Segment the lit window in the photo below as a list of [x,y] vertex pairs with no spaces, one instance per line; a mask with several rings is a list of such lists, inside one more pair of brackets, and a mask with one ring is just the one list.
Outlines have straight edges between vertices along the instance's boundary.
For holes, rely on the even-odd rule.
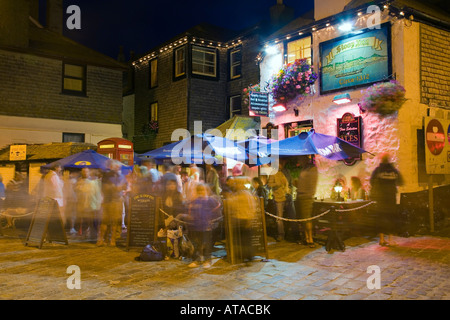
[[291,63],[295,61],[297,59],[308,59],[308,61],[311,65],[311,37],[307,37],[296,40],[287,43],[287,63]]
[[185,75],[186,70],[185,69],[185,54],[186,52],[185,47],[183,47],[176,50],[175,51],[175,58],[174,56],[175,62],[175,78]]
[[63,64],[63,92],[70,93],[85,93],[85,68],[84,66],[69,64]]
[[157,74],[158,70],[158,60],[156,59],[154,59],[149,62],[150,74],[150,88],[153,88],[157,86],[158,84],[158,78]]
[[241,61],[242,59],[241,48],[237,48],[230,51],[230,79],[240,78],[241,74]]
[[156,102],[152,103],[151,103],[150,107],[149,118],[150,116],[149,121],[158,121],[158,103]]
[[239,115],[242,113],[241,102],[241,96],[239,95],[235,96],[230,97],[229,103],[230,107],[230,118],[231,118],[235,115]]
[[216,75],[216,51],[213,49],[202,47],[196,46],[192,46],[192,73],[198,75],[208,76],[215,77]]

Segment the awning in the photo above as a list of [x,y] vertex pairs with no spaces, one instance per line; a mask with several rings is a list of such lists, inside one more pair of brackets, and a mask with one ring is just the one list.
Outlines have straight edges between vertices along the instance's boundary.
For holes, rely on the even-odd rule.
[[245,140],[252,136],[254,136],[258,133],[254,130],[260,130],[260,122],[258,117],[241,116],[235,115],[230,119],[220,125],[216,128],[222,133],[222,137],[233,140],[239,140],[237,141]]

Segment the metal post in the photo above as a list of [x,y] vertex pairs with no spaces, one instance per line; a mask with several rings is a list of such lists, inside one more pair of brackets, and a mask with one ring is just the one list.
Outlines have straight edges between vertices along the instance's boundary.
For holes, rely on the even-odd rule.
[[429,218],[430,228],[430,232],[434,233],[434,200],[433,181],[433,176],[434,175],[430,174],[428,176],[428,184],[429,212]]

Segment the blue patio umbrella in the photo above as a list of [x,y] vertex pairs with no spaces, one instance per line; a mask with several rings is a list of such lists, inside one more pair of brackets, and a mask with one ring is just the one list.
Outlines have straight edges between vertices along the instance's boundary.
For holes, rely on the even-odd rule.
[[[335,160],[342,160],[356,157],[363,153],[369,152],[337,137],[318,133],[311,129],[309,132],[303,132],[296,136],[282,140],[273,142],[267,146],[267,150],[263,156],[262,161],[266,160],[269,155],[276,155],[280,157],[306,155],[318,154],[328,159]],[[258,150],[254,148],[249,150],[251,154],[256,154]]]
[[[53,162],[46,165],[41,166],[41,168],[48,169],[55,165],[55,164],[59,164],[63,169],[72,168],[80,168],[78,169],[86,168],[108,170],[108,163],[110,160],[109,158],[100,154],[93,150],[88,149],[75,154],[59,160]],[[118,162],[121,166],[122,173],[126,173],[132,170],[132,167],[123,164]]]
[[153,158],[158,164],[165,160],[170,160],[175,163],[179,164],[183,163],[188,164],[194,163],[199,164],[204,162],[209,163],[214,163],[217,157],[230,158],[235,160],[244,161],[248,158],[244,147],[238,145],[235,141],[225,138],[206,133],[202,133],[190,137],[164,146],[160,148],[138,155],[143,160],[146,158]]
[[238,145],[244,147],[247,153],[248,159],[249,160],[245,163],[251,167],[256,165],[257,166],[264,164],[270,163],[270,158],[266,157],[268,145],[276,141],[263,136],[252,136],[247,139],[243,140],[237,142]]

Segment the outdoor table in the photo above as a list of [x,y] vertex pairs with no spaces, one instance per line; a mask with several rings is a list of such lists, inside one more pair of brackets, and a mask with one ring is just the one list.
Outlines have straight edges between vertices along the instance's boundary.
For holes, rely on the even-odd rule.
[[318,215],[330,209],[329,213],[318,219],[317,224],[320,226],[327,226],[329,230],[325,246],[327,251],[334,249],[345,251],[345,245],[343,241],[343,235],[344,233],[353,231],[361,225],[360,221],[366,217],[362,218],[361,215],[368,211],[365,209],[370,202],[367,200],[361,200],[339,201],[331,199],[314,200],[314,215]]

